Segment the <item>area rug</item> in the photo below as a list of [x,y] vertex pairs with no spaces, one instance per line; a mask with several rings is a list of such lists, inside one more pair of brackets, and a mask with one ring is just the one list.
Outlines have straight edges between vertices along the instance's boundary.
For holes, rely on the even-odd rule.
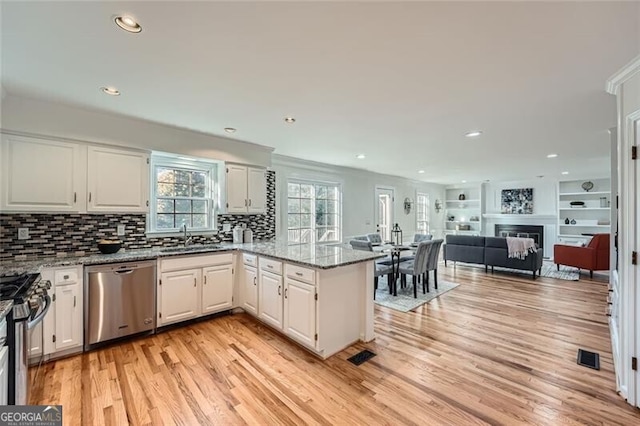
[[397,296],[390,295],[385,277],[380,277],[379,286],[376,295],[375,303],[379,305],[403,312],[409,312],[424,304],[453,289],[459,285],[448,281],[439,280],[438,285],[438,290],[434,289],[433,280],[430,283],[429,292],[425,294],[422,293],[422,284],[418,284],[417,298],[413,298],[413,285],[409,276],[406,288],[400,288],[400,281],[398,280]]
[[541,276],[546,277],[565,280],[575,281],[579,281],[579,269],[577,268],[561,265],[559,271],[554,263],[545,261],[542,266],[541,271]]

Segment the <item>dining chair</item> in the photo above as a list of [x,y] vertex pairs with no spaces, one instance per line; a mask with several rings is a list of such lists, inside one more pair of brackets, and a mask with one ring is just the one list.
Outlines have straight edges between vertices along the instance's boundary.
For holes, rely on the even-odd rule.
[[433,238],[432,234],[427,234],[415,233],[413,243],[420,243],[420,242],[432,240]]
[[429,272],[432,271],[434,272],[434,287],[437,291],[438,287],[437,270],[438,266],[440,250],[444,240],[443,239],[431,240],[424,274],[422,282],[423,286],[423,295],[425,292],[425,286],[426,288],[426,292],[429,292]]
[[[414,298],[417,298],[417,278],[425,275],[428,258],[428,254],[430,246],[433,245],[433,241],[425,241],[419,243],[415,254],[415,258],[411,261],[405,261],[399,264],[399,272],[401,276],[401,285],[406,285],[406,275],[412,275],[413,288],[414,292]],[[423,293],[424,291],[424,285],[423,287]]]
[[[393,272],[393,268],[392,263],[387,263],[388,261],[384,259],[374,261],[375,266],[374,279],[374,301],[376,298],[376,293],[378,286],[379,277],[387,274],[387,280],[389,287],[390,293],[392,288]],[[373,247],[371,241],[355,240],[351,240],[350,244],[353,249],[373,252]]]

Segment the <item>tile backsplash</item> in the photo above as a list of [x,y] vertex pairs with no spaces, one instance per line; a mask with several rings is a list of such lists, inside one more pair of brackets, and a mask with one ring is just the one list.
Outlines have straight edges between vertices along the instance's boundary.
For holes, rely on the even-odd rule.
[[[146,214],[61,214],[1,213],[0,218],[0,260],[21,260],[35,257],[77,255],[99,253],[96,242],[102,238],[122,240],[124,249],[136,249],[178,245],[182,242],[181,237],[161,237],[147,238],[145,234],[146,228]],[[232,241],[232,232],[222,232],[223,224],[230,224],[232,228],[238,224],[243,223],[253,231],[254,240],[267,240],[275,237],[275,172],[267,171],[267,214],[249,215],[239,215],[225,214],[217,216],[218,235],[208,236],[193,236],[193,243],[206,243],[226,241]],[[18,228],[29,228],[29,239],[18,240]],[[117,225],[125,225],[125,236],[117,236]]]

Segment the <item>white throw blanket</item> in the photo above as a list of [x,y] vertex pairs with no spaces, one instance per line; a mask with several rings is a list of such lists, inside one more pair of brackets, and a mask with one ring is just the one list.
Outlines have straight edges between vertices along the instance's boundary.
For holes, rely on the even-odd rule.
[[524,260],[530,252],[532,253],[536,251],[535,243],[532,238],[526,238],[506,237],[506,240],[508,248],[508,258],[515,258]]

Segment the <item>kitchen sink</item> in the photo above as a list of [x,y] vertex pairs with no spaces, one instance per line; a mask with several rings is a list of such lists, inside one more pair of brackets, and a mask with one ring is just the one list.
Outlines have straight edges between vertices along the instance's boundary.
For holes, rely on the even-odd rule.
[[197,244],[195,245],[174,247],[164,248],[159,251],[166,253],[175,253],[188,252],[204,250],[211,249],[220,249],[221,247],[220,245],[210,244]]

